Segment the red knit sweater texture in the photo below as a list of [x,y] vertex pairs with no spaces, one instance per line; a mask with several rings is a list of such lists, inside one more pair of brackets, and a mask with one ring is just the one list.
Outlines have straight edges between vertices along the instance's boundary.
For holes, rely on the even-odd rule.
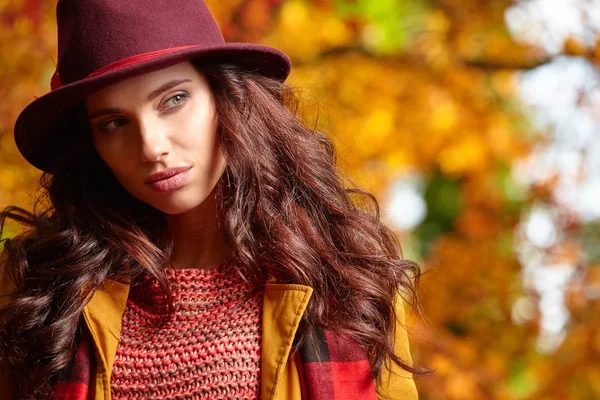
[[111,394],[114,399],[260,399],[260,369],[263,292],[258,293],[248,301],[246,295],[251,289],[236,272],[233,262],[210,270],[192,269],[177,270],[169,269],[165,271],[173,291],[175,312],[164,327],[159,327],[160,315],[158,311],[158,284],[154,283],[132,286],[122,320],[122,328],[111,378]]

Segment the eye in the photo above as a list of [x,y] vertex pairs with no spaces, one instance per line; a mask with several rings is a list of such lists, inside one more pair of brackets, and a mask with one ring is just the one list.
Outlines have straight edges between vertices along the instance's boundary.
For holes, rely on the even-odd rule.
[[97,129],[101,132],[111,132],[115,131],[122,125],[126,122],[126,120],[121,118],[116,118],[118,119],[112,119],[104,122],[99,125]]
[[176,108],[184,104],[189,95],[190,94],[182,92],[176,94],[168,99],[165,103],[165,105],[160,109],[169,108]]

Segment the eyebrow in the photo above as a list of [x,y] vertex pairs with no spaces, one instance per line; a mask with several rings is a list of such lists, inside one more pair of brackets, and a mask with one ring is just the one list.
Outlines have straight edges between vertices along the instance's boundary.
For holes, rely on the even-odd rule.
[[[146,99],[149,102],[153,100],[161,94],[183,83],[190,82],[192,81],[189,79],[174,79],[165,83],[159,87],[149,93]],[[103,108],[95,111],[89,114],[88,119],[92,120],[107,114],[113,114],[122,112],[122,110],[118,108]]]

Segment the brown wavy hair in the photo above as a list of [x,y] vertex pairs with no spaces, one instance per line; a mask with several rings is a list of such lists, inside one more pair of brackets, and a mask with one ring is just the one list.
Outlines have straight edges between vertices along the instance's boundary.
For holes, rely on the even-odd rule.
[[[329,137],[304,123],[299,110],[300,98],[295,90],[278,81],[226,64],[203,65],[193,61],[210,82],[218,115],[218,139],[228,164],[216,188],[226,236],[240,265],[239,273],[258,287],[266,276],[272,276],[281,282],[303,284],[315,289],[303,318],[294,350],[306,339],[311,340],[311,327],[320,325],[350,335],[367,349],[374,377],[379,377],[385,363],[391,361],[414,374],[425,370],[407,363],[394,353],[395,298],[399,293],[417,309],[415,294],[420,275],[418,265],[402,258],[399,244],[393,232],[380,221],[378,202],[373,195],[356,187],[337,170],[335,150]],[[59,129],[73,137],[73,146],[62,155],[52,174],[44,173],[40,181],[41,189],[32,213],[13,205],[0,212],[0,235],[7,219],[15,220],[26,228],[20,235],[3,240],[5,258],[1,266],[15,286],[10,301],[0,312],[0,351],[2,364],[17,377],[15,389],[19,398],[49,396],[53,382],[73,359],[80,330],[82,308],[105,279],[129,281],[146,273],[159,282],[165,301],[165,314],[172,312],[170,289],[162,271],[169,259],[173,245],[160,212],[136,199],[124,190],[94,149],[83,103],[79,102],[70,119]]]

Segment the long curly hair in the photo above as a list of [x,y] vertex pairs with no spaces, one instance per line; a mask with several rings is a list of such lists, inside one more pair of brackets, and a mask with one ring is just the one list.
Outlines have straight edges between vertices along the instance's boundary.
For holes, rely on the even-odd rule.
[[[336,154],[330,138],[303,122],[298,93],[281,82],[226,64],[203,64],[192,61],[210,81],[218,117],[218,139],[228,165],[216,187],[223,220],[222,228],[240,266],[238,272],[247,280],[259,285],[267,275],[281,282],[308,285],[315,290],[306,310],[293,352],[306,340],[311,340],[311,327],[322,326],[350,335],[367,350],[374,377],[379,377],[382,369],[390,360],[410,372],[419,373],[424,370],[399,358],[394,352],[395,299],[399,294],[417,310],[416,294],[420,273],[417,264],[403,259],[397,237],[380,220],[378,203],[372,194],[358,188],[336,169]],[[0,363],[17,377],[15,390],[19,398],[49,396],[54,381],[73,359],[80,330],[82,309],[104,280],[111,279],[128,282],[145,274],[158,282],[165,300],[164,314],[172,312],[170,288],[163,272],[173,248],[162,213],[133,197],[123,189],[94,148],[84,107],[81,101],[60,130],[73,137],[73,146],[65,151],[52,174],[44,173],[40,180],[41,189],[32,212],[11,205],[0,212],[0,238],[7,218],[14,220],[26,227],[21,234],[3,240],[2,274],[13,284],[8,303],[0,312]]]

